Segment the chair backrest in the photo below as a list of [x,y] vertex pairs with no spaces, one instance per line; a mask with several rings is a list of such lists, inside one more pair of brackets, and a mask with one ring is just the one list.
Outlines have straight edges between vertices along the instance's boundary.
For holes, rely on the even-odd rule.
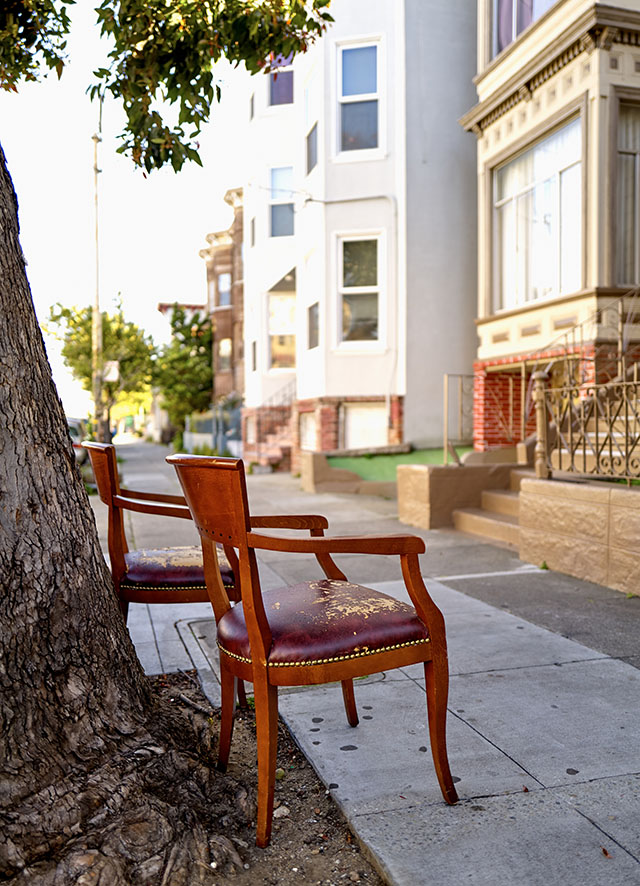
[[120,492],[115,446],[111,444],[106,444],[90,441],[83,441],[83,446],[87,451],[90,457],[93,471],[100,498],[107,506],[111,506],[113,502],[113,496]]
[[219,544],[229,544],[239,548],[246,547],[246,536],[251,529],[243,461],[239,459],[179,454],[167,456],[167,462],[175,467],[187,502],[200,535]]
[[230,607],[228,596],[222,584],[217,566],[216,544],[229,545],[238,549],[240,590],[252,646],[256,648],[258,656],[270,643],[270,633],[262,601],[255,552],[248,545],[247,534],[251,529],[244,465],[241,459],[175,454],[167,457],[167,462],[175,467],[185,498],[202,541],[205,577],[217,621]]
[[107,506],[109,510],[108,527],[108,546],[112,575],[117,590],[120,581],[126,572],[126,566],[124,554],[128,552],[128,548],[124,528],[123,514],[121,508],[116,506],[114,502],[114,497],[120,495],[120,489],[115,445],[90,441],[85,441],[82,446],[88,451],[99,495],[101,499]]

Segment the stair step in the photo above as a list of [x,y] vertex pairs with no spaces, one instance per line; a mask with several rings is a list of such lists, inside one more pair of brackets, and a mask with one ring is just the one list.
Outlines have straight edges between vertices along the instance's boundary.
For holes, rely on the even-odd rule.
[[515,468],[510,473],[510,490],[518,493],[520,489],[520,484],[523,479],[535,479],[536,475],[534,469],[530,468]]
[[511,515],[517,518],[519,515],[519,492],[508,490],[483,490],[481,500],[482,509],[491,513]]
[[517,517],[507,514],[491,514],[480,509],[461,509],[453,512],[454,527],[459,530],[512,545],[517,547],[519,543],[519,527]]

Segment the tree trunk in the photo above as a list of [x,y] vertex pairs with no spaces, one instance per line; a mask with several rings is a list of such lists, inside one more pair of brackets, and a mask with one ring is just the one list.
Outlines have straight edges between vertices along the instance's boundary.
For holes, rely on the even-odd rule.
[[0,146],[0,723],[0,881],[23,886],[65,886],[72,883],[98,883],[102,886],[187,886],[210,883],[213,873],[209,863],[237,865],[237,854],[229,840],[215,832],[230,825],[246,830],[255,812],[252,797],[232,776],[216,776],[211,763],[212,722],[191,711],[186,715],[152,693],[133,649],[100,548],[93,515],[76,463],[61,403],[54,387],[31,297],[18,236],[17,202]]
[[[77,769],[88,770],[126,736],[139,730],[149,698],[148,688],[115,600],[110,576],[100,549],[93,514],[75,462],[63,409],[52,379],[25,272],[25,262],[18,238],[17,201],[0,147],[0,717],[2,730],[0,808],[14,807],[26,798],[64,780]],[[0,870],[20,869],[24,861],[18,840],[0,840]]]

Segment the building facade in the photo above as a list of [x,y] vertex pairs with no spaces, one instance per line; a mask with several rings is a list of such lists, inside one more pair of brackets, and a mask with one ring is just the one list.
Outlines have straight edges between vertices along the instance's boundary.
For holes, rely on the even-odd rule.
[[247,143],[253,145],[244,190],[244,298],[245,407],[243,435],[246,459],[257,458],[259,445],[276,450],[292,447],[294,467],[298,451],[373,448],[401,443],[441,445],[443,372],[470,372],[476,341],[473,322],[476,280],[474,145],[456,122],[473,100],[471,79],[475,66],[475,18],[467,0],[401,0],[352,0],[331,10],[336,20],[321,40],[293,60],[275,59],[276,70],[266,77],[247,78]]
[[225,202],[234,210],[232,225],[226,230],[208,234],[206,238],[208,246],[199,253],[206,265],[207,297],[207,309],[211,317],[214,341],[213,361],[214,375],[213,403],[229,397],[242,398],[244,390],[244,350],[243,327],[244,300],[243,261],[243,198],[242,189],[231,189],[224,195]]
[[637,360],[638,325],[634,291],[640,284],[640,2],[633,0],[606,5],[580,0],[478,0],[478,45],[477,102],[461,121],[477,138],[478,218],[478,352],[475,367],[474,446],[481,450],[512,445],[536,430],[530,395],[532,371],[543,367],[559,383],[569,374],[583,382],[609,380],[620,370],[620,353]]
[[206,236],[208,246],[199,253],[206,265],[207,309],[211,318],[213,338],[213,356],[212,434],[215,448],[221,453],[230,452],[235,456],[241,455],[241,408],[245,385],[243,319],[244,315],[243,224],[243,193],[241,188],[228,190],[223,198],[233,211],[233,221],[229,228]]

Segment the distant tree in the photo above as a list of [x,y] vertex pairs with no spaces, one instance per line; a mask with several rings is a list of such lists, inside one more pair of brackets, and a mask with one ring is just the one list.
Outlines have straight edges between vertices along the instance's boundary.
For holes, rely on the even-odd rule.
[[[108,418],[113,407],[122,395],[141,393],[150,383],[155,350],[152,340],[134,323],[125,319],[121,301],[117,302],[115,313],[102,312],[102,364],[99,368],[103,376],[102,386],[103,406]],[[92,392],[92,307],[67,307],[57,304],[50,308],[48,330],[53,332],[63,343],[61,354],[65,364],[87,392]],[[113,371],[113,364],[117,364],[117,372]],[[107,372],[110,363],[112,372]]]
[[[20,242],[16,195],[0,148],[0,609],[0,879],[24,886],[48,883],[168,884],[204,882],[203,867],[210,856],[207,836],[217,825],[209,795],[212,776],[185,741],[173,708],[156,706],[124,623],[99,543],[92,511],[76,466],[62,407],[54,385],[33,306]],[[148,171],[169,162],[177,169],[196,149],[197,127],[207,118],[217,93],[211,63],[223,55],[253,71],[269,69],[269,59],[302,51],[326,26],[328,0],[104,0],[98,9],[104,30],[112,40],[111,67],[103,77],[102,89],[118,97],[128,115],[123,150]],[[62,73],[70,0],[1,0],[0,5],[0,88],[16,91],[21,81],[37,79],[46,67]],[[172,128],[163,124],[164,100],[178,102],[178,122]]]
[[172,340],[161,349],[154,364],[153,383],[161,395],[161,405],[167,412],[171,423],[181,437],[185,429],[186,417],[192,413],[205,411],[210,407],[213,395],[212,328],[209,318],[197,312],[192,314],[176,303],[173,308],[171,319]]

